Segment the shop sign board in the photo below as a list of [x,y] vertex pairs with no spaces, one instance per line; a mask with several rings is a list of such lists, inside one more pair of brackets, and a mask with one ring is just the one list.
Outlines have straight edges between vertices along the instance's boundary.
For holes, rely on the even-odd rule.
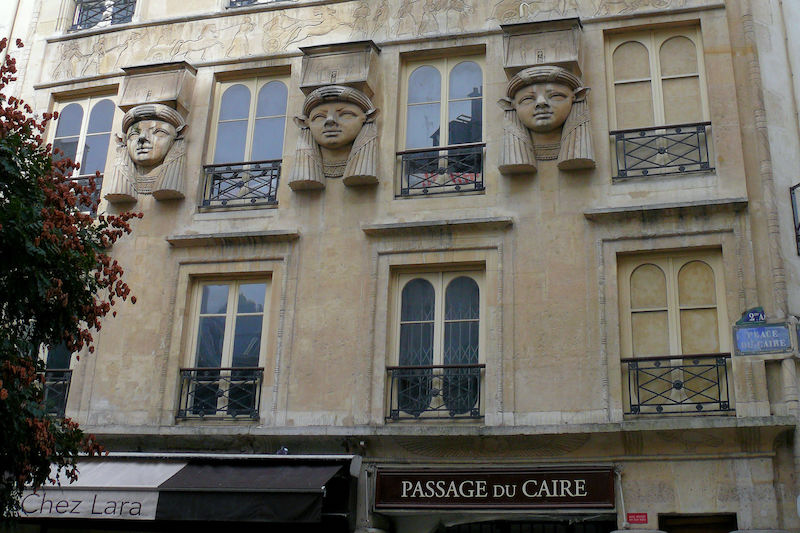
[[771,353],[786,353],[792,351],[789,323],[783,323],[738,325],[734,326],[734,346],[736,355],[751,355]]
[[614,486],[612,469],[607,467],[584,467],[568,468],[555,467],[549,468],[493,469],[378,469],[376,476],[375,509],[413,509],[428,508],[451,509],[493,509],[614,508]]
[[139,490],[64,490],[56,488],[41,488],[36,491],[26,490],[21,499],[20,516],[34,518],[84,518],[128,520],[155,520],[156,512],[159,493],[155,491]]
[[648,518],[647,513],[627,513],[626,517],[626,521],[630,524],[648,524]]

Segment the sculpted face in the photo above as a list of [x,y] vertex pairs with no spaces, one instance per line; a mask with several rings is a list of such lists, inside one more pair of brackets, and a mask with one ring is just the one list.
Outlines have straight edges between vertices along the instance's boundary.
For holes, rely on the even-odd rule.
[[551,131],[563,125],[569,114],[575,97],[573,90],[564,84],[556,83],[535,83],[519,90],[514,97],[514,106],[518,116],[522,122],[529,130],[539,133]]
[[354,141],[366,120],[366,113],[357,105],[352,103],[340,101],[325,102],[313,108],[308,115],[308,125],[312,136],[321,147],[333,150],[345,147]]
[[153,167],[162,163],[174,141],[177,135],[175,127],[167,122],[159,120],[142,120],[130,126],[127,133],[127,147],[131,160],[137,165],[144,167]]

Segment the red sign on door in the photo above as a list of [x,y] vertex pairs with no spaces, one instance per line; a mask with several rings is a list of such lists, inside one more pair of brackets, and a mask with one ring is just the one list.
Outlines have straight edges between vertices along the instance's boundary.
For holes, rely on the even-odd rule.
[[647,513],[627,513],[626,521],[630,524],[647,524],[648,520]]

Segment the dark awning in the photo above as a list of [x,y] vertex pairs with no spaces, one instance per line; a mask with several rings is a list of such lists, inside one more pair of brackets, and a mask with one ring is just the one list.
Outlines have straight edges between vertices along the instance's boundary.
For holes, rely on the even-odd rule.
[[325,485],[342,469],[342,465],[249,465],[219,464],[189,464],[159,486],[159,496],[155,519],[166,520],[276,522],[293,522],[312,523],[320,521]]
[[[78,462],[80,477],[74,484],[65,479],[45,485],[35,492],[28,490],[23,493],[21,516],[31,518],[82,518],[87,519],[253,522],[320,524],[324,522],[323,503],[327,513],[350,515],[352,502],[349,495],[353,475],[357,475],[358,463],[353,456],[227,456],[207,454],[129,454],[121,457],[84,458]],[[325,498],[327,487],[329,498]]]

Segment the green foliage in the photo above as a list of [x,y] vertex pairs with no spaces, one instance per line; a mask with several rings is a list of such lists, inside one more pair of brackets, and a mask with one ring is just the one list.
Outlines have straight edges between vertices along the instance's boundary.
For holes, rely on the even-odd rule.
[[[93,352],[91,331],[101,329],[101,320],[111,309],[117,299],[127,299],[131,291],[122,279],[123,269],[105,251],[122,235],[130,232],[129,220],[142,214],[125,213],[94,218],[78,206],[93,205],[94,182],[84,187],[68,178],[78,166],[67,159],[56,160],[50,145],[45,145],[42,137],[46,123],[55,116],[45,114],[40,122],[22,101],[4,94],[4,90],[16,71],[15,60],[8,55],[0,70],[0,437],[0,516],[9,517],[16,513],[23,488],[40,486],[56,472],[62,472],[69,480],[77,477],[76,460],[80,453],[100,453],[101,447],[72,421],[46,414],[41,376],[43,366],[37,357],[40,347],[63,343],[75,353],[86,346]],[[0,52],[8,45],[5,39],[0,42]]]

